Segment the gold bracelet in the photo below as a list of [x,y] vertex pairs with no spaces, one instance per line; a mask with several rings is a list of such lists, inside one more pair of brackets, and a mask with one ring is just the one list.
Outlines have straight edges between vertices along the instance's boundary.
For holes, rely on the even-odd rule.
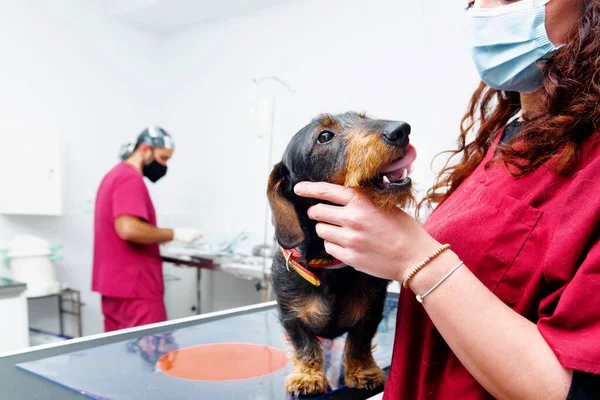
[[446,250],[450,248],[450,244],[444,244],[426,259],[419,264],[410,271],[406,279],[404,280],[403,284],[403,288],[408,289],[408,284],[411,279],[424,267],[430,262]]

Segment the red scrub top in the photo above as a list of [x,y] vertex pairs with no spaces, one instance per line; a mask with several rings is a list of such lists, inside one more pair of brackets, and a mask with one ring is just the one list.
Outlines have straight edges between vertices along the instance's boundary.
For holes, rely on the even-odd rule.
[[[512,177],[501,164],[484,170],[484,164],[494,153],[494,144],[484,160],[453,194],[438,206],[424,225],[427,231],[441,243],[448,243],[469,269],[497,296],[510,307],[536,324],[540,332],[564,367],[591,373],[600,372],[600,193],[600,144],[595,136],[584,144],[576,173],[570,177],[560,177],[550,171],[547,165],[520,179]],[[407,290],[401,292],[397,318],[397,327],[392,363],[384,394],[384,400],[457,399],[492,399],[464,367],[447,345],[412,292]]]
[[107,297],[128,298],[142,298],[155,299],[163,296],[164,286],[159,248],[159,244],[139,244],[126,241],[119,237],[115,228],[115,218],[124,215],[133,215],[156,227],[156,213],[142,174],[132,166],[122,161],[106,175],[99,186],[96,199],[94,234],[94,252],[92,290]]

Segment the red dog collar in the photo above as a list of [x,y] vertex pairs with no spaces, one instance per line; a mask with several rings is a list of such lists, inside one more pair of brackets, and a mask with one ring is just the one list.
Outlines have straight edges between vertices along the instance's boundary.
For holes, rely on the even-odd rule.
[[[281,248],[282,252],[286,260],[286,266],[289,272],[290,268],[291,267],[303,278],[315,286],[320,286],[320,280],[310,271],[301,264],[306,263],[299,252],[294,249],[289,250]],[[317,258],[308,262],[308,267],[315,268],[334,269],[338,269],[346,267],[346,265],[340,261],[334,258]]]

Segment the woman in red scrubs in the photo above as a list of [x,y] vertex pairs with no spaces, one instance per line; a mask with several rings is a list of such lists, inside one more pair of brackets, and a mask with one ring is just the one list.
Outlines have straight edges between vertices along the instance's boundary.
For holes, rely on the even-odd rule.
[[[401,290],[394,354],[383,399],[600,399],[600,211],[600,0],[476,0],[469,10],[469,32],[474,61],[482,79],[463,122],[459,149],[454,152],[462,158],[441,172],[434,187],[428,192],[425,202],[438,205],[423,226],[402,211],[391,214],[383,212],[354,190],[324,183],[299,183],[295,189],[298,195],[330,201],[336,205],[319,204],[309,209],[308,216],[318,221],[317,232],[325,240],[328,253],[366,273],[402,282],[409,288]],[[445,244],[452,245],[425,264],[418,272],[416,268]],[[466,142],[469,133],[475,133],[473,142]]]

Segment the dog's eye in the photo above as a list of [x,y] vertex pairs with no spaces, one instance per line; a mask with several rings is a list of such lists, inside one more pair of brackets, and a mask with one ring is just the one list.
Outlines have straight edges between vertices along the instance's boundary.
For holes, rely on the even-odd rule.
[[335,134],[329,131],[324,131],[320,133],[317,139],[318,143],[325,143],[330,141],[334,138]]

